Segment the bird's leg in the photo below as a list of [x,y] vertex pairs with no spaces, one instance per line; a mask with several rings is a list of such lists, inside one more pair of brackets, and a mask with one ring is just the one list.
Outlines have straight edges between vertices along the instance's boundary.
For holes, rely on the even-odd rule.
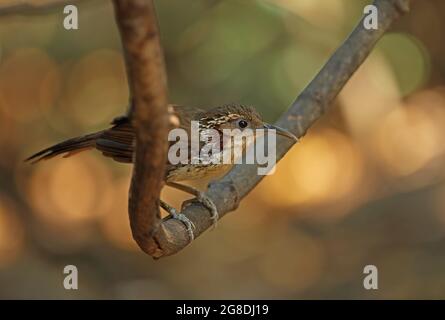
[[166,184],[171,187],[175,188],[190,194],[194,195],[198,201],[202,203],[210,212],[211,214],[211,218],[213,226],[216,227],[217,223],[219,217],[217,209],[215,205],[211,199],[205,195],[205,193],[197,189],[190,186],[181,184],[174,182],[167,182]]
[[160,201],[160,206],[169,213],[169,216],[174,219],[181,221],[185,225],[191,241],[194,240],[194,236],[193,229],[195,229],[195,227],[194,223],[183,214],[179,213],[178,212],[174,207],[172,207],[165,202],[161,200]]

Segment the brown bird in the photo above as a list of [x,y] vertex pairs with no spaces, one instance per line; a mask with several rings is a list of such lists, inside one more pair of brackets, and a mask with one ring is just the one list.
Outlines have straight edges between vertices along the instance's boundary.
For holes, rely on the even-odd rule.
[[[61,154],[67,157],[86,150],[96,148],[106,157],[110,157],[116,161],[124,163],[132,163],[135,143],[135,134],[130,119],[126,116],[120,116],[111,122],[111,128],[93,133],[69,139],[38,152],[25,160],[35,163],[41,160],[46,160]],[[227,105],[209,110],[175,105],[171,105],[174,115],[179,119],[179,127],[185,130],[190,136],[191,126],[191,121],[198,121],[200,132],[207,129],[214,129],[221,133],[224,129],[236,129],[243,130],[247,128],[254,129],[275,129],[277,134],[290,138],[296,141],[298,140],[293,134],[284,129],[263,122],[262,118],[253,107],[240,105]],[[189,162],[185,164],[175,164],[167,163],[165,175],[165,184],[171,187],[176,188],[193,195],[208,208],[211,214],[211,218],[215,225],[218,218],[218,213],[215,205],[204,193],[190,186],[178,183],[183,180],[193,180],[217,176],[229,169],[233,165],[221,163],[215,164],[203,163],[193,164]],[[161,207],[169,213],[171,218],[179,219],[186,225],[190,236],[193,240],[193,223],[183,215],[178,213],[175,209],[161,200]],[[223,148],[222,134],[220,143]],[[190,158],[191,151],[187,154]]]

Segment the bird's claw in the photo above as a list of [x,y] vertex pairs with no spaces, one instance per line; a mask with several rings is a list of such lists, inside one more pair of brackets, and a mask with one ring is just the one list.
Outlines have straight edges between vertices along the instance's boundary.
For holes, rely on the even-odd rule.
[[190,238],[190,242],[194,240],[194,236],[193,229],[197,229],[196,228],[195,224],[185,215],[180,213],[178,213],[174,208],[170,213],[171,218],[174,219],[181,221],[185,226]]
[[209,210],[211,214],[210,218],[212,222],[213,227],[215,228],[217,224],[218,218],[219,220],[219,215],[216,207],[212,200],[203,192],[190,186],[180,184],[172,182],[166,184],[167,185],[193,195],[197,198],[184,201],[182,205],[182,209],[184,209],[190,205],[194,202],[199,202]]
[[210,218],[212,221],[213,228],[216,228],[219,217],[219,215],[216,207],[212,200],[208,197],[203,192],[199,192],[196,198],[200,202],[207,208],[208,208],[211,214],[211,216]]

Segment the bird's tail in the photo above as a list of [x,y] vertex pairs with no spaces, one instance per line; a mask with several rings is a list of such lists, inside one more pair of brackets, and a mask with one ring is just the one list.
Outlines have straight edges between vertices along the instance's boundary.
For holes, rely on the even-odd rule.
[[98,132],[78,137],[72,138],[42,150],[24,160],[27,161],[32,161],[33,164],[42,160],[46,160],[58,155],[65,153],[64,158],[68,157],[75,154],[95,147],[96,145],[96,141],[100,136],[103,132],[102,130]]

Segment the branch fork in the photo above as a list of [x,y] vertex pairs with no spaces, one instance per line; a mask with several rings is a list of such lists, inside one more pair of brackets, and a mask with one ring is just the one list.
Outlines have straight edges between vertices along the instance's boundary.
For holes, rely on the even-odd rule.
[[[162,220],[160,216],[159,198],[162,187],[167,156],[169,121],[175,122],[168,107],[166,72],[153,0],[113,0],[117,24],[121,35],[126,64],[131,97],[129,115],[132,119],[136,132],[136,148],[135,161],[129,194],[129,216],[133,237],[143,251],[155,258],[172,255],[189,245],[189,236],[183,223],[173,219]],[[375,0],[373,4],[377,7],[379,14],[379,29],[366,31],[361,20],[346,40],[329,59],[321,70],[281,117],[276,124],[287,129],[298,137],[302,137],[314,122],[320,118],[353,74],[364,61],[378,41],[399,16],[409,11],[410,0]],[[220,180],[209,185],[206,194],[215,204],[221,217],[237,208],[240,202],[261,180],[263,176],[257,175],[257,165],[236,165],[227,175]],[[212,226],[210,212],[199,202],[193,201],[182,208],[182,213],[196,226],[194,233],[196,238]],[[5,15],[16,14],[25,9],[31,13],[66,3],[62,0],[47,0],[47,6],[28,5],[23,2],[13,5],[0,5],[0,16]],[[277,142],[277,161],[294,145],[283,138]]]
[[[143,120],[135,121],[137,134],[136,159],[130,191],[130,219],[133,236],[143,251],[155,258],[172,255],[186,247],[190,242],[186,228],[181,222],[173,219],[161,220],[158,205],[159,198],[166,153],[157,152],[155,157],[151,155],[155,146],[163,152],[167,149],[166,131],[167,123],[167,87],[165,83],[165,69],[152,0],[114,0],[117,21],[121,34],[128,67],[130,90],[136,105],[130,115]],[[291,105],[288,111],[281,116],[276,125],[287,128],[298,137],[302,137],[314,122],[321,117],[349,79],[370,53],[376,43],[398,17],[409,10],[410,0],[374,0],[379,13],[379,30],[365,30],[362,19],[350,35],[330,58],[322,69]],[[220,180],[209,185],[206,194],[215,204],[221,217],[237,208],[240,202],[263,178],[256,173],[257,165],[236,165],[227,175]],[[192,201],[182,208],[182,212],[195,226],[194,233],[196,238],[213,225],[208,210],[200,202]],[[277,144],[277,159],[281,159],[293,144],[281,138]],[[143,40],[148,44],[139,44],[136,51],[133,41],[139,34],[144,34]],[[133,19],[135,9],[139,23],[121,23]],[[140,29],[150,31],[141,33]]]

